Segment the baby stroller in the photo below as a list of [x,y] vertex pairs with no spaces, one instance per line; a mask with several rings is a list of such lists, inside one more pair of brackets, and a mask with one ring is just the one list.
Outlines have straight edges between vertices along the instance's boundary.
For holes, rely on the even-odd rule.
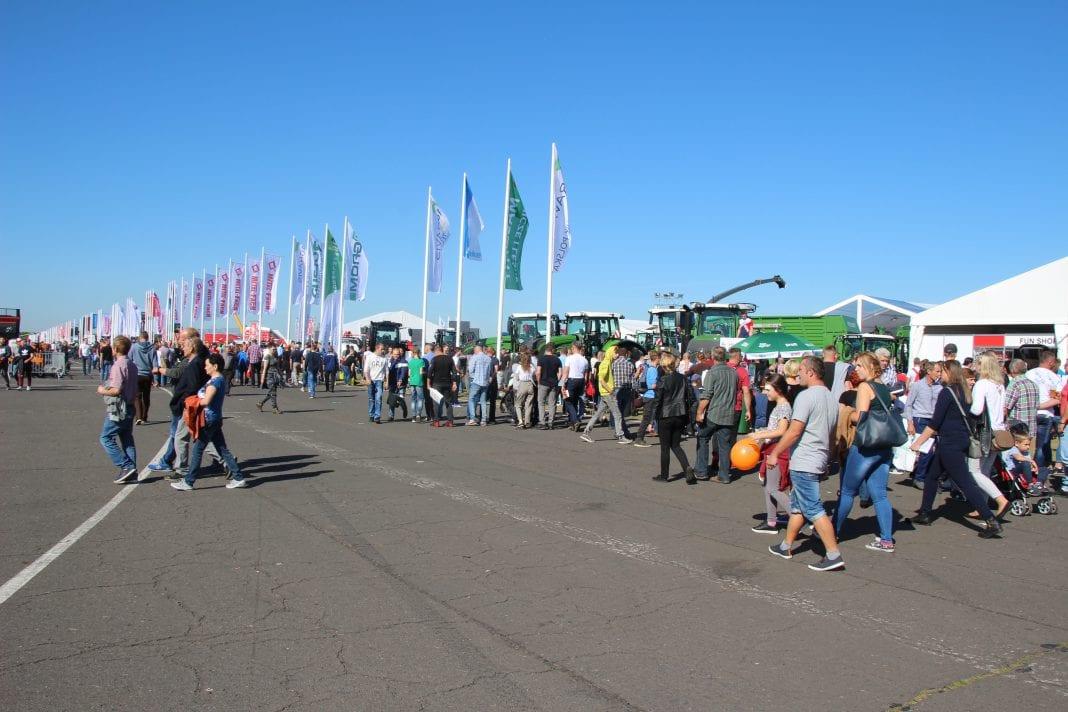
[[1029,497],[1025,484],[1018,475],[1009,471],[1000,457],[994,459],[994,479],[999,489],[1010,502],[1010,511],[1012,515],[1021,517],[1030,515],[1033,511],[1045,515],[1057,514],[1057,505],[1051,496]]

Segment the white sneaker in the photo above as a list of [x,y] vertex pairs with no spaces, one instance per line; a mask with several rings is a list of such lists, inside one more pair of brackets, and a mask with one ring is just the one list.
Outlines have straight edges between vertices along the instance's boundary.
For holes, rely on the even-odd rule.
[[31,389],[31,387],[30,386],[26,386],[25,389],[26,391],[30,391]]
[[170,483],[170,486],[175,489],[181,491],[189,491],[193,490],[193,486],[190,485],[183,479]]
[[592,443],[594,442],[592,438],[588,435],[584,433],[580,436],[580,440],[581,440],[588,443]]
[[227,489],[246,488],[248,485],[245,479],[239,480],[231,480],[227,482],[225,486]]

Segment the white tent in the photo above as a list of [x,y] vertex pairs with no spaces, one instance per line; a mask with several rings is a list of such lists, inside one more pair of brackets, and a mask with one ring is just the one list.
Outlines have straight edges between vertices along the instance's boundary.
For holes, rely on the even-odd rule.
[[1068,282],[1068,256],[921,312],[911,319],[911,355],[922,358],[941,358],[943,344],[954,343],[958,348],[958,357],[962,358],[988,348],[1010,349],[1025,345],[1040,345],[1055,349],[1063,362],[1068,356],[1068,299],[1065,295]]
[[908,326],[914,316],[930,305],[926,305],[902,300],[876,297],[864,294],[857,294],[816,312],[814,316],[839,315],[855,318],[858,330],[862,333],[874,331],[877,327],[892,335],[899,327]]
[[[342,334],[349,333],[354,336],[359,336],[362,328],[371,322],[390,321],[400,323],[402,337],[407,338],[410,330],[414,341],[418,344],[422,339],[422,317],[406,311],[389,311],[371,315],[352,321],[347,322],[343,325]],[[437,326],[428,320],[427,325],[428,331]]]

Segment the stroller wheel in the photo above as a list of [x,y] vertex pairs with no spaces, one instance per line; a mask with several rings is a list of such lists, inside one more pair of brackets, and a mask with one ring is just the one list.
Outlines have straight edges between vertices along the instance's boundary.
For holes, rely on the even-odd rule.
[[1030,507],[1026,501],[1022,499],[1012,501],[1010,508],[1012,515],[1019,517],[1026,516],[1029,512]]
[[1049,497],[1043,497],[1036,502],[1035,509],[1039,514],[1048,515],[1057,514],[1057,507],[1055,502]]

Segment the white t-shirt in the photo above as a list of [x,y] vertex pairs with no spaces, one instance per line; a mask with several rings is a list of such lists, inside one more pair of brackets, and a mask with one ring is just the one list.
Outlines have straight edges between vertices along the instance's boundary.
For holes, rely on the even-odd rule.
[[572,354],[567,356],[564,365],[568,374],[567,379],[585,379],[589,367],[589,363],[585,357],[579,354]]
[[513,382],[532,382],[534,377],[535,369],[532,364],[529,371],[525,371],[519,363],[512,366],[512,378]]
[[386,372],[388,364],[388,360],[386,356],[368,352],[365,356],[363,367],[365,378],[371,381],[384,381],[386,377]]
[[[1060,390],[1061,381],[1060,377],[1048,368],[1038,367],[1027,371],[1026,377],[1038,386],[1039,396],[1039,403],[1043,402],[1051,398],[1050,392]],[[1053,416],[1052,411],[1049,409],[1038,409],[1038,415]]]
[[986,379],[978,379],[972,391],[972,403],[970,407],[972,415],[981,415],[984,411],[984,403],[986,412],[989,413],[991,426],[994,430],[1005,430],[1004,415],[1005,386]]

